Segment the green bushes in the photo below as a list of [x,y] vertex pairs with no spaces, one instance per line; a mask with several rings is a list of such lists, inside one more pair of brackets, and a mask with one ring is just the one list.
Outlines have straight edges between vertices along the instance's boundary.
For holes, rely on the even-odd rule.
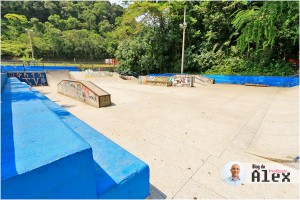
[[294,69],[293,70],[292,64],[282,60],[275,60],[265,65],[260,64],[262,63],[256,62],[250,62],[239,58],[234,57],[232,58],[226,58],[223,62],[222,64],[216,65],[214,66],[210,69],[205,72],[207,74],[228,74],[243,75],[255,75],[276,76],[288,76],[293,75],[299,73],[299,72]]

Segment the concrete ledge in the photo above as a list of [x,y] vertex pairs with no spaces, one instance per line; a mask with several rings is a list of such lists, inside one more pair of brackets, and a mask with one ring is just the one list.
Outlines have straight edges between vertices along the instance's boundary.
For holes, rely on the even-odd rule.
[[172,78],[172,85],[175,86],[181,86],[192,87],[194,86],[195,78],[193,75],[183,75],[177,74],[179,75],[174,75]]
[[2,91],[4,86],[7,80],[7,74],[5,73],[1,73],[1,93]]
[[33,92],[54,112],[72,129],[77,132],[80,136],[92,146],[95,163],[97,187],[97,198],[113,198],[117,199],[122,198],[138,198],[142,199],[148,197],[150,193],[149,173],[149,169],[148,165],[113,142],[95,130],[49,99],[37,91],[33,89]]
[[11,178],[1,181],[2,198],[6,198],[21,199],[26,198],[33,199],[38,198],[42,199],[46,198],[53,199],[62,199],[69,198],[73,199],[82,198],[96,198],[95,183],[95,179],[93,171],[93,166],[91,165],[92,155],[91,149],[89,149],[63,158],[27,172]]
[[1,176],[2,198],[96,198],[96,184],[91,147],[71,129],[67,126],[35,95],[29,90],[29,86],[20,82],[17,78],[8,78],[2,92],[1,115]]

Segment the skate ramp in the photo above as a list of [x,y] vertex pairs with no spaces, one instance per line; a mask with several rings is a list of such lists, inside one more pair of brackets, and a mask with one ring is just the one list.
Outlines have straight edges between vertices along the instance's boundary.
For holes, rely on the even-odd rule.
[[70,79],[73,80],[85,80],[85,73],[83,72],[70,72]]
[[56,87],[58,83],[59,83],[63,80],[68,79],[70,79],[70,72],[67,70],[51,71],[53,70],[49,71],[45,70],[47,71],[45,71],[48,83],[48,85],[52,87]]
[[252,142],[247,151],[249,153],[253,154],[276,161],[281,162],[292,162],[295,157],[299,155],[299,87],[295,87],[288,89],[280,89],[277,96],[272,99],[261,123],[260,127],[254,137]]
[[70,72],[70,78],[74,80],[87,80],[101,78],[114,78],[115,76],[114,72],[97,71],[95,72],[91,70],[87,70],[83,72]]
[[111,104],[111,99],[110,94],[105,91],[91,82],[90,81],[86,81],[80,80],[82,81],[68,80],[63,80],[57,85],[58,91],[58,92],[65,95],[98,108],[103,107],[110,106]]
[[126,80],[121,77],[120,76],[119,74],[115,72],[99,71],[94,72],[86,70],[85,72],[70,72],[70,79],[75,80],[90,80],[94,82],[97,82],[102,80],[118,82],[122,82],[126,81],[127,82],[131,82],[138,83],[138,79],[132,76],[130,76],[130,78],[126,79]]

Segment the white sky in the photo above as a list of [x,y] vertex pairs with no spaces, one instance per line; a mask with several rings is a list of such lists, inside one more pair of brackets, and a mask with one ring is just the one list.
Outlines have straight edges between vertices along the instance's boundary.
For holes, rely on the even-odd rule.
[[123,4],[122,3],[122,0],[109,0],[110,3],[115,3],[119,5]]

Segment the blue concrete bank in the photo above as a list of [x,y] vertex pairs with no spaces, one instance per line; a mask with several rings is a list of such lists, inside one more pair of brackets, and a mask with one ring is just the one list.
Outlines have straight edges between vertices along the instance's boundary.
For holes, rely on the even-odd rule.
[[8,78],[5,86],[2,92],[1,135],[1,172],[2,198],[146,198],[149,194],[149,166],[105,137],[34,89],[31,92],[28,85],[19,81],[15,78]]

